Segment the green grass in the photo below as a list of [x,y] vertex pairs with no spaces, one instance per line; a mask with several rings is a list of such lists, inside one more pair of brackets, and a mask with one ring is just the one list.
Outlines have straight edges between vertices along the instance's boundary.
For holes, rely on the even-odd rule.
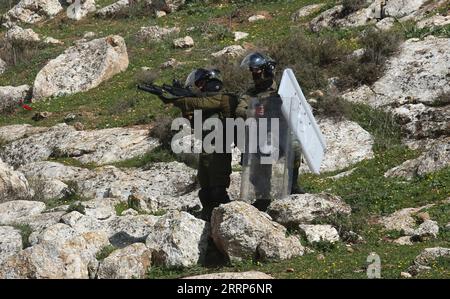
[[[174,278],[218,272],[238,272],[254,270],[263,272],[278,278],[292,279],[297,278],[311,278],[366,279],[367,258],[373,251],[381,257],[381,278],[400,278],[400,273],[406,271],[414,259],[424,248],[436,246],[448,246],[448,241],[440,239],[426,243],[420,243],[410,246],[400,246],[379,240],[382,234],[376,226],[366,232],[366,244],[353,245],[353,252],[349,252],[344,244],[338,243],[333,251],[310,253],[304,256],[284,261],[265,263],[247,261],[234,266],[216,267],[209,268],[197,266],[185,269],[166,269],[159,267],[151,267],[148,274],[148,278]],[[438,260],[431,271],[420,274],[418,278],[449,278],[450,270],[447,266],[448,260]],[[326,258],[322,260],[318,260],[319,253]],[[295,272],[288,272],[287,269],[293,269]]]
[[124,211],[128,209],[129,209],[129,207],[127,203],[125,202],[121,202],[117,204],[116,204],[114,208],[115,208],[115,211],[117,216],[121,216]]
[[171,152],[160,147],[159,147],[141,156],[123,161],[114,163],[115,166],[124,168],[139,167],[143,167],[148,166],[153,163],[162,162],[170,162],[175,161],[175,157]]
[[30,247],[31,245],[29,241],[29,237],[33,231],[33,230],[30,225],[26,224],[14,224],[13,227],[19,230],[22,238],[22,248],[24,249]]
[[108,245],[104,247],[96,254],[96,258],[98,261],[102,261],[110,255],[113,251],[117,249],[117,248],[112,245]]

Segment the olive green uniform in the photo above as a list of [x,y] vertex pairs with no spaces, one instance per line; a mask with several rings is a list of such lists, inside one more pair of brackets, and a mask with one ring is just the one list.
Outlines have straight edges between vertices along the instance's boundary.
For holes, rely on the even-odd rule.
[[[213,208],[219,205],[230,201],[226,190],[230,184],[230,176],[232,171],[231,164],[232,157],[230,153],[226,153],[226,147],[222,153],[208,153],[202,152],[199,156],[199,163],[197,176],[201,189],[199,192],[199,198],[203,207],[202,218],[209,220]],[[234,118],[238,99],[237,97],[231,94],[217,93],[199,93],[197,97],[188,97],[176,99],[171,103],[182,110],[184,117],[188,118],[192,120],[194,110],[202,110],[203,120],[210,118],[219,118],[223,123],[225,128],[224,120],[227,118]]]

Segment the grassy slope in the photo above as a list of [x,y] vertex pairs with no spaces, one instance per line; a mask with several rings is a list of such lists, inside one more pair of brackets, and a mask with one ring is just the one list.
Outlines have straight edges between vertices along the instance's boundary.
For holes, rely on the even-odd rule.
[[[209,64],[209,54],[235,42],[228,38],[221,41],[205,39],[202,31],[184,32],[187,27],[204,25],[207,20],[223,23],[236,8],[231,6],[209,6],[194,5],[161,19],[141,18],[102,20],[91,17],[79,22],[67,21],[60,17],[34,27],[35,32],[63,40],[66,46],[50,46],[40,50],[31,60],[10,69],[0,77],[0,85],[32,84],[37,72],[50,59],[55,57],[87,31],[97,32],[99,37],[117,33],[125,38],[129,51],[130,65],[127,71],[87,92],[33,104],[34,112],[22,111],[0,119],[0,125],[19,123],[30,123],[36,125],[52,125],[63,121],[64,116],[70,112],[78,112],[82,115],[78,119],[88,128],[99,128],[148,123],[158,115],[179,113],[172,108],[164,107],[155,96],[135,91],[135,74],[144,66],[158,69],[161,63],[172,57],[186,64],[174,70],[162,70],[159,81],[167,81],[175,77],[183,79],[192,68]],[[366,238],[366,243],[353,246],[354,252],[348,252],[344,244],[338,244],[334,249],[324,252],[325,260],[316,260],[318,252],[294,259],[275,263],[257,263],[247,262],[233,267],[209,268],[197,267],[179,270],[152,268],[148,277],[175,277],[217,271],[236,271],[254,269],[266,272],[281,278],[365,278],[366,257],[373,251],[381,256],[383,278],[398,278],[401,271],[405,271],[414,258],[424,247],[449,246],[449,233],[442,232],[437,240],[408,246],[396,246],[381,240],[388,235],[375,225],[365,225],[373,217],[392,212],[400,208],[422,205],[443,200],[450,195],[450,169],[408,182],[382,177],[385,171],[419,154],[401,146],[397,127],[387,120],[383,113],[361,106],[355,106],[351,118],[359,123],[376,137],[375,159],[358,163],[356,171],[348,177],[336,181],[326,178],[334,173],[318,176],[306,175],[301,178],[306,189],[310,192],[330,192],[340,196],[353,207],[352,225],[356,227],[364,224],[361,234]],[[249,4],[240,8],[241,19],[257,11],[268,11],[275,15],[273,19],[251,24],[247,22],[233,22],[233,30],[249,32],[251,37],[238,43],[260,43],[268,40],[275,42],[288,35],[294,25],[290,20],[291,13],[307,4],[322,2],[317,0],[294,0],[290,1],[265,1],[261,3]],[[197,43],[192,51],[173,49],[169,40],[158,43],[140,43],[135,40],[135,34],[141,26],[153,25],[178,26],[182,29],[180,36],[191,35]],[[352,37],[359,29],[328,31],[323,33],[337,36],[352,48],[357,48],[357,44]],[[448,205],[441,204],[429,211],[433,219],[437,219],[442,228],[449,220]],[[428,273],[420,277],[450,278],[448,262],[441,261]],[[137,166],[153,161],[153,155],[139,159],[125,162],[118,165],[124,167]],[[52,111],[53,116],[36,124],[30,117],[37,111]],[[407,27],[409,37],[427,34]],[[103,0],[99,4],[106,5],[113,1]],[[294,268],[294,272],[286,272],[286,268]],[[335,1],[326,1],[330,7]],[[164,159],[169,159],[162,153]]]

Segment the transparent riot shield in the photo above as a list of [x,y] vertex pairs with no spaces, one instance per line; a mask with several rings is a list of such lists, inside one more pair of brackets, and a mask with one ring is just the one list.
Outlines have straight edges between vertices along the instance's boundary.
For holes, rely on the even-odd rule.
[[269,200],[282,199],[289,195],[291,187],[291,174],[293,163],[293,155],[291,143],[291,134],[289,130],[288,123],[283,116],[281,108],[281,98],[277,94],[266,97],[252,99],[247,112],[245,152],[243,152],[242,167],[241,190],[241,200],[251,203],[258,199]]

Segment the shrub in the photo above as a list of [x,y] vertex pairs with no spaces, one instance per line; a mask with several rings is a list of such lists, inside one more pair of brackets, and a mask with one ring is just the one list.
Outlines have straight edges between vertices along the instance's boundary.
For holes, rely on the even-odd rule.
[[341,98],[331,94],[326,94],[326,95],[317,99],[317,102],[312,104],[312,105],[315,110],[315,114],[328,117],[340,119],[346,117],[350,115],[352,109],[351,104]]
[[171,142],[173,137],[176,133],[176,131],[172,131],[171,128],[172,121],[172,117],[166,115],[162,115],[155,118],[155,119],[153,128],[150,130],[149,135],[151,137],[157,138],[161,143],[161,148],[163,149],[170,150],[171,148]]
[[385,31],[381,31],[372,27],[365,31],[363,35],[360,39],[360,43],[364,51],[363,55],[358,57],[351,55],[348,56],[339,63],[338,72],[339,79],[336,85],[342,90],[359,86],[363,84],[370,85],[379,79],[384,72],[386,60],[396,52],[403,38],[400,32],[395,30]]
[[16,224],[12,226],[21,232],[20,233],[22,238],[22,248],[25,249],[31,246],[31,244],[29,241],[29,237],[33,231],[31,226],[27,224]]
[[[306,92],[323,88],[327,86],[326,74],[328,69],[338,61],[342,59],[346,54],[346,50],[340,46],[336,37],[330,36],[313,35],[306,33],[303,29],[299,29],[291,34],[290,36],[282,41],[269,45],[269,52],[278,63],[278,69],[282,69],[288,67],[293,69],[302,87]],[[278,76],[282,75],[279,72]]]
[[21,63],[26,62],[37,55],[42,46],[42,45],[37,42],[29,41],[21,41],[15,40],[11,41],[4,39],[0,39],[0,58],[4,60],[8,64],[13,65],[17,65]]
[[85,214],[85,207],[79,202],[75,202],[77,203],[71,203],[67,209],[67,213],[69,213],[75,211],[76,211],[82,214]]
[[341,13],[341,17],[344,17],[349,15],[359,10],[364,7],[367,2],[366,0],[343,0],[342,5],[343,5],[343,9]]
[[107,245],[101,249],[96,255],[96,259],[99,261],[101,261],[108,257],[115,249],[117,248],[112,245]]
[[221,75],[223,79],[224,86],[224,90],[230,92],[242,93],[246,91],[253,83],[251,75],[249,71],[240,67],[240,62],[243,57],[235,58],[224,57],[213,58],[212,63],[213,67],[218,69],[221,71]]
[[209,39],[213,41],[221,41],[225,39],[232,39],[234,36],[232,32],[229,27],[220,24],[216,24],[206,23],[204,25],[200,27],[200,31],[205,34],[209,35]]

